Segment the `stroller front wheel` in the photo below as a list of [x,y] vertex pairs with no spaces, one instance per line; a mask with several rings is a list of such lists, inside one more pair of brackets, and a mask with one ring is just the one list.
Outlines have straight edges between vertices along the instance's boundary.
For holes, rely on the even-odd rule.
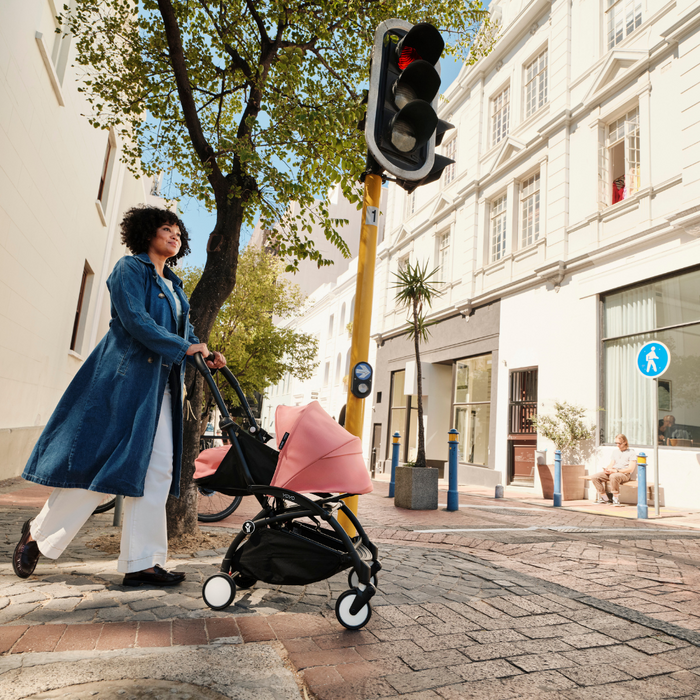
[[365,626],[371,617],[371,608],[369,603],[364,604],[357,613],[353,615],[350,611],[350,609],[358,594],[353,590],[343,592],[338,598],[335,607],[336,616],[341,625],[350,630],[358,630]]
[[[348,575],[348,584],[350,588],[358,588],[360,583],[358,573],[353,569],[351,569]],[[370,577],[370,582],[374,588],[378,588],[378,582],[376,574],[372,574]]]
[[206,580],[202,588],[202,597],[207,606],[214,610],[222,610],[228,607],[235,597],[236,591],[236,586],[231,576],[223,573],[217,573]]

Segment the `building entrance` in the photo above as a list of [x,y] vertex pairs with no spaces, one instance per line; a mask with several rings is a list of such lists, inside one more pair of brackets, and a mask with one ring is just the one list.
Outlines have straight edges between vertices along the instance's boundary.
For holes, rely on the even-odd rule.
[[535,453],[537,442],[537,434],[532,422],[537,413],[537,388],[538,368],[510,371],[509,400],[508,470],[508,483],[513,485],[534,486],[534,472],[536,465]]

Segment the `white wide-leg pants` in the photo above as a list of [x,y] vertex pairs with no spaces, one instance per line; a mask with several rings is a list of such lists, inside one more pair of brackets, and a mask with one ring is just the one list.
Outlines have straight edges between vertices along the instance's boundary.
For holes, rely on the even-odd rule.
[[[118,571],[122,573],[138,572],[158,564],[164,567],[167,557],[167,531],[165,507],[172,479],[173,444],[171,392],[166,384],[161,411],[145,481],[143,497],[124,497],[123,521]],[[50,559],[57,559],[62,553],[106,495],[82,489],[56,488],[37,517],[31,522],[30,531],[41,553]]]

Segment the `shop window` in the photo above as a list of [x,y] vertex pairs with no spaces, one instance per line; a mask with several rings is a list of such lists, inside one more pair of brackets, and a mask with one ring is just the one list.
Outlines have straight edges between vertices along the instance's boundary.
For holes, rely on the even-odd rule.
[[531,62],[525,66],[525,117],[527,118],[547,103],[548,99],[548,52],[546,48]]
[[507,195],[504,195],[494,200],[491,205],[491,242],[490,261],[494,262],[500,259],[505,255],[506,249],[506,221]]
[[446,145],[444,149],[444,156],[456,162],[448,164],[443,171],[444,181],[445,185],[447,185],[455,179],[456,171],[457,137],[453,137]]
[[459,433],[459,460],[471,464],[487,466],[489,453],[490,415],[492,359],[491,354],[456,361],[455,373],[454,408],[454,426]]
[[[696,447],[700,446],[700,330],[700,268],[689,272],[663,278],[604,296],[602,304],[603,324],[604,408],[602,434],[603,443],[613,444],[616,434],[625,434],[632,445],[652,445],[655,439],[667,447]],[[659,380],[658,396],[659,424],[653,426],[654,381],[642,376],[637,369],[636,358],[641,345],[654,340],[664,342],[672,354],[669,368]]]
[[642,22],[642,0],[607,0],[607,8],[606,12],[607,22],[608,49],[612,49],[638,28]]
[[521,183],[521,247],[526,247],[537,241],[539,237],[540,217],[540,174],[538,172]]
[[85,260],[80,287],[78,300],[71,337],[70,350],[82,355],[85,331],[87,324],[87,320],[89,301],[94,274],[89,264]]
[[622,117],[609,124],[605,138],[605,142],[601,144],[601,157],[599,167],[600,171],[599,175],[602,186],[600,194],[601,200],[604,204],[614,204],[629,197],[638,191],[640,186],[640,137],[639,110],[635,108]]
[[[417,454],[417,395],[404,395],[405,385],[405,369],[391,373],[391,394],[389,420],[389,434],[390,438],[398,431],[401,437],[400,461],[404,463],[415,461]],[[392,440],[388,439],[387,444],[387,459],[391,458],[391,448]]]
[[508,135],[509,129],[510,103],[510,94],[509,87],[505,87],[496,97],[492,99],[492,146],[503,140]]

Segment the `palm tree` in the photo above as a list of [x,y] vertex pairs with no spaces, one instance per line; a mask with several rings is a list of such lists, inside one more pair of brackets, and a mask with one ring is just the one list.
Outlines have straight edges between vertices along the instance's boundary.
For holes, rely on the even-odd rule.
[[418,448],[415,467],[426,467],[424,425],[423,421],[422,382],[422,371],[420,355],[420,342],[428,340],[430,323],[426,323],[426,312],[431,306],[433,301],[442,295],[438,282],[433,278],[440,268],[436,268],[428,273],[427,261],[422,268],[419,262],[412,266],[408,263],[394,274],[397,279],[393,286],[396,291],[396,300],[400,307],[406,308],[410,312],[408,331],[408,337],[414,341],[417,377],[418,419]]

